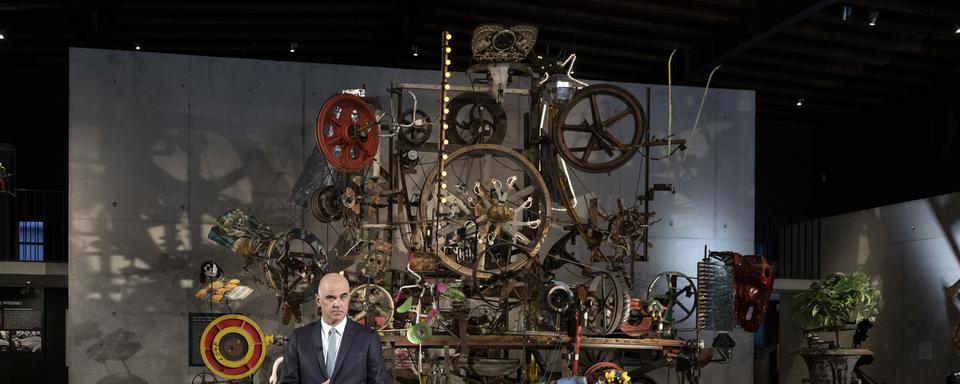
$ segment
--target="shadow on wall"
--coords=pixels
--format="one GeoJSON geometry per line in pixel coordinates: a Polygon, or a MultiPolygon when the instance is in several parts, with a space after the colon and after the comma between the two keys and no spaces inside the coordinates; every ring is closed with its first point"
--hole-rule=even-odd
{"type": "MultiPolygon", "coordinates": [[[[957,223],[960,222],[960,201],[955,194],[951,194],[943,196],[927,199],[932,211],[936,216],[941,229],[949,244],[955,258],[960,264],[960,245],[958,245],[954,228],[957,223]]],[[[946,311],[948,324],[951,326],[951,330],[955,332],[952,336],[954,351],[960,354],[960,335],[955,333],[960,331],[960,304],[957,299],[957,291],[955,290],[960,282],[960,276],[956,276],[956,281],[943,281],[944,288],[944,304],[946,311]]]]}
{"type": "Polygon", "coordinates": [[[113,372],[99,380],[97,384],[116,384],[123,383],[127,384],[146,383],[146,381],[136,375],[132,374],[126,362],[129,359],[142,349],[142,344],[134,339],[136,335],[132,332],[120,329],[101,339],[86,349],[85,352],[92,360],[103,364],[106,370],[110,373],[109,361],[115,361],[120,362],[123,366],[125,372],[113,372]]]}
{"type": "Polygon", "coordinates": [[[935,214],[941,229],[949,244],[958,263],[960,263],[960,245],[958,245],[954,228],[960,221],[960,199],[954,194],[942,196],[926,199],[931,209],[929,210],[935,214]]]}
{"type": "MultiPolygon", "coordinates": [[[[127,126],[117,127],[119,119],[107,112],[101,121],[83,121],[88,133],[100,133],[99,147],[106,149],[91,159],[72,159],[72,177],[81,184],[130,182],[129,190],[115,191],[94,187],[88,201],[80,201],[70,216],[90,219],[73,219],[72,238],[80,243],[72,257],[81,273],[72,280],[80,287],[70,287],[79,299],[71,308],[81,323],[71,326],[73,348],[85,355],[72,364],[88,367],[76,371],[80,382],[91,382],[103,374],[97,383],[144,383],[159,372],[168,372],[175,377],[187,370],[185,337],[172,337],[186,332],[186,312],[207,312],[212,310],[193,297],[200,264],[210,258],[220,263],[231,277],[239,278],[254,288],[261,288],[244,278],[239,259],[223,247],[205,240],[210,223],[228,208],[249,206],[257,216],[280,228],[302,223],[304,211],[285,201],[293,180],[289,164],[302,164],[300,127],[258,128],[265,134],[289,133],[291,137],[270,138],[249,134],[219,134],[236,130],[225,121],[190,116],[188,129],[152,129],[150,117],[139,117],[127,126]],[[272,152],[286,154],[289,158],[279,159],[256,149],[265,143],[298,150],[272,152]],[[118,130],[137,131],[135,139],[119,140],[113,133],[118,130]],[[102,363],[103,373],[95,374],[88,362],[102,363]],[[182,319],[182,324],[160,324],[167,319],[182,319]],[[119,158],[132,153],[137,157],[119,158]]],[[[246,311],[271,316],[276,303],[271,294],[259,289],[245,303],[246,311]]],[[[168,116],[155,121],[170,121],[168,116]]]]}

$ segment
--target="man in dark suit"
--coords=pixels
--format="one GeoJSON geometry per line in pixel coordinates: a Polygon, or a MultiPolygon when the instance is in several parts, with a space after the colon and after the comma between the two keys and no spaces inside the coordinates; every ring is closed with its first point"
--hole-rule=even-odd
{"type": "Polygon", "coordinates": [[[341,274],[332,273],[324,276],[319,284],[316,302],[321,311],[321,319],[294,330],[286,344],[281,384],[387,384],[387,376],[382,351],[381,339],[373,329],[359,324],[346,316],[350,295],[349,283],[341,274]]]}

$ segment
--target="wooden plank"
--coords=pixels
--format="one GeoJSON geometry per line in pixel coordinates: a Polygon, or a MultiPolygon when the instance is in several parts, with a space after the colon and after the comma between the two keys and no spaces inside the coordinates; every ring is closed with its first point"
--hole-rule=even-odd
{"type": "MultiPolygon", "coordinates": [[[[455,85],[451,85],[450,90],[456,92],[475,92],[486,93],[490,92],[491,87],[489,85],[477,84],[473,86],[455,85]]],[[[440,91],[440,84],[427,84],[405,83],[400,83],[393,86],[394,88],[401,89],[431,90],[440,91]]],[[[515,88],[508,88],[504,89],[504,94],[530,95],[529,89],[515,88]]]]}
{"type": "MultiPolygon", "coordinates": [[[[467,336],[463,342],[469,347],[497,347],[508,348],[541,347],[555,348],[558,343],[565,344],[573,343],[573,339],[568,336],[546,335],[477,335],[467,336]]],[[[584,336],[581,340],[581,348],[590,349],[649,349],[660,350],[666,348],[680,348],[685,346],[684,341],[671,339],[626,338],[590,337],[584,336]]],[[[458,346],[462,343],[457,337],[450,335],[438,335],[432,337],[421,345],[430,347],[441,346],[458,346]]],[[[388,335],[381,337],[382,341],[395,347],[415,347],[419,345],[409,342],[403,335],[388,335]]]]}

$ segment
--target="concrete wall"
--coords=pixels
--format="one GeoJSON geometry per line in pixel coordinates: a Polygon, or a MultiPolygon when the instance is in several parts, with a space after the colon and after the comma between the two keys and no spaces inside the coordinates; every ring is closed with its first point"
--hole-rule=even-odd
{"type": "MultiPolygon", "coordinates": [[[[946,296],[944,289],[960,279],[960,192],[825,218],[822,224],[822,277],[837,272],[861,271],[880,281],[884,304],[864,346],[875,353],[875,362],[863,370],[880,383],[942,383],[949,372],[960,369],[960,358],[951,345],[950,334],[953,325],[958,319],[959,299],[946,296]]],[[[792,295],[782,294],[781,361],[781,383],[798,383],[807,376],[806,369],[796,351],[800,344],[800,330],[787,324],[792,315],[792,295]]],[[[849,347],[851,335],[843,335],[842,343],[849,347]]]]}
{"type": "MultiPolygon", "coordinates": [[[[72,383],[121,382],[188,382],[200,369],[187,367],[187,314],[211,309],[193,298],[200,263],[210,258],[220,263],[229,275],[244,279],[236,256],[205,238],[216,217],[233,207],[248,207],[277,230],[304,225],[326,239],[329,248],[336,235],[285,199],[314,146],[313,130],[315,115],[325,99],[340,89],[364,86],[386,106],[389,82],[437,83],[437,72],[79,49],[72,49],[70,84],[70,241],[68,361],[72,383]]],[[[672,269],[694,275],[704,244],[713,249],[751,253],[753,246],[754,168],[754,95],[752,91],[712,90],[686,154],[653,164],[652,183],[674,183],[677,194],[659,194],[651,207],[664,219],[653,228],[651,262],[639,265],[634,295],[641,295],[653,274],[672,269]]],[[[633,199],[641,166],[638,156],[632,163],[608,175],[579,175],[610,208],[615,196],[633,199]]],[[[267,333],[287,334],[293,327],[281,325],[272,293],[259,286],[253,296],[231,309],[252,315],[267,333]]],[[[752,335],[736,331],[736,363],[732,366],[710,366],[707,373],[720,382],[750,383],[752,375],[752,335]]],[[[679,87],[674,89],[674,132],[678,138],[689,138],[703,89],[679,87]]],[[[651,124],[657,137],[666,136],[666,87],[652,86],[651,124]]],[[[527,104],[522,98],[510,96],[504,104],[513,127],[517,127],[527,104]]],[[[436,94],[420,93],[421,107],[431,113],[436,109],[436,94]]],[[[645,104],[647,85],[621,84],[645,104]]],[[[519,143],[520,130],[512,127],[506,143],[519,143]]],[[[304,306],[305,322],[315,319],[313,306],[304,306]]],[[[283,352],[270,347],[268,359],[283,352]]]]}

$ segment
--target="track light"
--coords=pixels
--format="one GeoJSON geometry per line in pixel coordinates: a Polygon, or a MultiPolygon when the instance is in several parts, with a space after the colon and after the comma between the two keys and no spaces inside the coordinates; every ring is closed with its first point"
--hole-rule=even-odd
{"type": "Polygon", "coordinates": [[[879,11],[875,9],[871,10],[868,15],[868,25],[871,26],[876,26],[879,13],[879,11]]]}
{"type": "Polygon", "coordinates": [[[419,50],[417,45],[415,44],[411,46],[411,48],[412,56],[417,57],[419,53],[419,50]]]}
{"type": "Polygon", "coordinates": [[[841,19],[843,21],[847,21],[849,17],[853,14],[853,10],[852,6],[848,5],[844,5],[842,6],[841,19]]]}
{"type": "Polygon", "coordinates": [[[804,98],[801,97],[797,99],[796,106],[798,107],[802,107],[804,102],[804,98]]]}
{"type": "Polygon", "coordinates": [[[289,52],[291,53],[295,53],[297,48],[298,48],[298,43],[294,41],[292,42],[290,42],[289,48],[289,52]]]}

